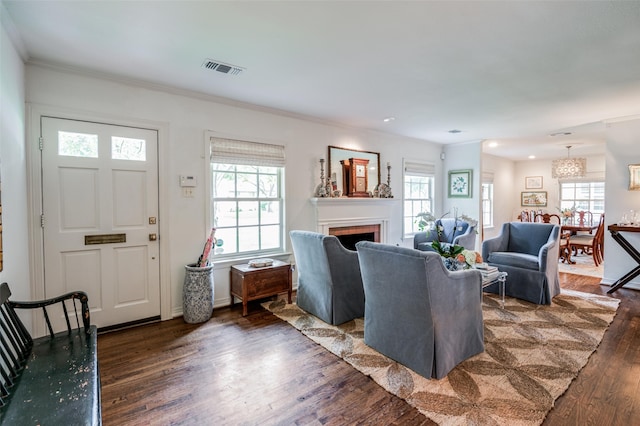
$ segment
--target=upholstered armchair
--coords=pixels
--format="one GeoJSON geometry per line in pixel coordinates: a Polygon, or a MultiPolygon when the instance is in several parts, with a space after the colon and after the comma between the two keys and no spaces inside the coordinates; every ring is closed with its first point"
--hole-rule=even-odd
{"type": "Polygon", "coordinates": [[[435,239],[442,243],[447,243],[460,245],[469,250],[475,250],[476,231],[475,226],[463,220],[450,218],[437,219],[435,223],[435,228],[425,232],[419,232],[414,235],[414,248],[423,251],[435,251],[432,247],[432,243],[435,239]],[[442,230],[438,234],[438,229],[442,230]]]}
{"type": "MultiPolygon", "coordinates": [[[[558,273],[559,241],[560,226],[552,224],[523,222],[512,222],[503,224],[501,232],[497,237],[483,241],[482,246],[482,257],[489,265],[496,266],[500,270],[508,273],[505,293],[510,296],[538,304],[550,304],[553,297],[560,293],[559,277],[558,273]]],[[[499,287],[495,284],[484,289],[489,292],[498,293],[499,287]]]]}
{"type": "Polygon", "coordinates": [[[471,269],[451,272],[446,269],[440,256],[434,252],[428,252],[371,242],[361,241],[356,244],[361,268],[365,296],[364,333],[365,343],[379,352],[427,378],[443,378],[458,364],[468,358],[483,351],[482,280],[480,271],[471,269]]]}
{"type": "Polygon", "coordinates": [[[364,294],[357,252],[344,248],[337,237],[313,232],[295,230],[290,232],[290,236],[298,273],[298,282],[296,303],[300,308],[332,325],[337,325],[364,316],[364,294]]]}

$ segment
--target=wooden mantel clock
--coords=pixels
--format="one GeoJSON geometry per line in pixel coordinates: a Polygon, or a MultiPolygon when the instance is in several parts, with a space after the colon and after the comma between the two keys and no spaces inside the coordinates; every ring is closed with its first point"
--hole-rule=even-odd
{"type": "Polygon", "coordinates": [[[368,166],[369,160],[367,159],[349,158],[348,160],[341,160],[343,171],[343,181],[344,193],[349,197],[370,197],[368,190],[368,166]]]}

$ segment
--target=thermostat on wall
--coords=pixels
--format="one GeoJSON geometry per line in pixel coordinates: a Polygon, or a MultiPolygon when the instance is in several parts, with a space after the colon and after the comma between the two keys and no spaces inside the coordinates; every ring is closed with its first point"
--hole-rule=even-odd
{"type": "Polygon", "coordinates": [[[196,187],[197,185],[197,180],[195,176],[179,175],[180,181],[180,186],[183,187],[196,187]]]}

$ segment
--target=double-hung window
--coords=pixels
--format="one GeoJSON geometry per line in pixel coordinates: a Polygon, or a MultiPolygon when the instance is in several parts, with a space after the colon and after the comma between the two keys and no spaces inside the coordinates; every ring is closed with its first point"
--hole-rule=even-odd
{"type": "Polygon", "coordinates": [[[434,193],[435,167],[433,164],[404,160],[404,186],[403,223],[405,235],[412,235],[419,231],[417,214],[421,213],[429,213],[434,214],[434,193]]]}
{"type": "Polygon", "coordinates": [[[493,193],[494,187],[493,180],[494,174],[489,172],[484,172],[482,176],[482,224],[483,228],[493,227],[493,222],[494,200],[493,193]]]}
{"type": "Polygon", "coordinates": [[[593,223],[598,224],[600,217],[604,212],[605,190],[605,182],[601,180],[583,181],[560,181],[560,210],[571,209],[575,211],[587,211],[592,213],[593,217],[593,223]]]}
{"type": "Polygon", "coordinates": [[[211,222],[216,231],[217,245],[214,249],[214,256],[221,257],[264,255],[283,251],[284,213],[284,146],[211,137],[211,188],[212,195],[211,222]]]}

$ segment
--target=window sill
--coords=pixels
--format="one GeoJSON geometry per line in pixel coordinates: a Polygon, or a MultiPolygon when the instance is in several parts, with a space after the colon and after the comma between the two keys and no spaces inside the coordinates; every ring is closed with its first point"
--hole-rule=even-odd
{"type": "Polygon", "coordinates": [[[246,256],[228,257],[220,259],[216,259],[214,256],[211,260],[214,266],[214,270],[217,269],[223,269],[228,268],[233,265],[247,263],[249,260],[259,258],[271,258],[287,262],[290,260],[291,252],[284,252],[280,253],[274,253],[261,255],[257,254],[252,256],[246,256]]]}

